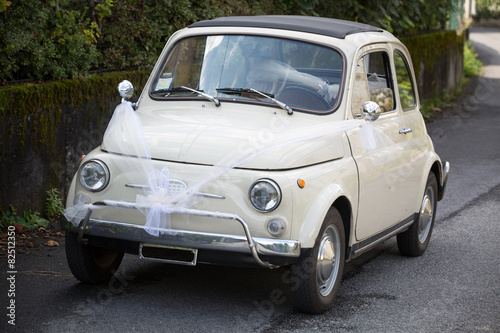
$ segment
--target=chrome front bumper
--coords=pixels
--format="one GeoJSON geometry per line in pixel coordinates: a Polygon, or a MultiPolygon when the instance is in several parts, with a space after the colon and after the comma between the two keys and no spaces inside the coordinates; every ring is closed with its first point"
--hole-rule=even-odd
{"type": "MultiPolygon", "coordinates": [[[[233,220],[239,222],[245,232],[245,236],[199,232],[184,230],[155,228],[120,222],[91,219],[92,212],[90,208],[85,218],[76,227],[72,222],[65,221],[63,227],[69,231],[78,232],[78,240],[84,243],[86,237],[93,236],[131,241],[135,242],[170,246],[174,247],[215,250],[239,253],[247,253],[251,254],[256,263],[267,268],[273,268],[277,266],[261,260],[260,255],[298,258],[300,254],[300,242],[291,240],[270,239],[251,236],[247,223],[242,218],[235,214],[231,214],[191,209],[181,209],[173,210],[171,214],[183,214],[229,220],[233,220]],[[159,236],[150,235],[146,230],[159,230],[159,236]]],[[[135,204],[123,203],[120,208],[136,208],[135,204]]],[[[104,202],[98,202],[93,205],[108,205],[104,202]]]]}

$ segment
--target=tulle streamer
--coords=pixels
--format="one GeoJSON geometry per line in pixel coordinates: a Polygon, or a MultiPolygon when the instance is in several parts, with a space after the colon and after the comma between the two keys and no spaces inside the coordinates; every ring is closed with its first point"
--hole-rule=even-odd
{"type": "MultiPolygon", "coordinates": [[[[202,199],[198,194],[201,187],[232,169],[267,151],[287,145],[310,140],[324,136],[348,131],[361,126],[362,147],[363,151],[368,151],[376,148],[376,143],[391,141],[381,131],[377,130],[368,122],[363,120],[352,120],[309,127],[282,137],[279,142],[260,151],[242,153],[232,152],[211,168],[207,174],[201,175],[183,191],[171,191],[169,187],[170,183],[170,172],[166,166],[161,170],[154,169],[141,122],[139,117],[132,107],[131,103],[124,100],[116,109],[104,135],[103,144],[109,151],[126,151],[128,156],[132,155],[138,158],[124,159],[124,163],[118,166],[122,172],[136,178],[128,180],[142,184],[148,184],[143,194],[137,195],[135,204],[131,203],[109,200],[105,200],[106,206],[125,207],[134,207],[142,212],[146,216],[145,230],[152,235],[158,236],[161,230],[165,232],[171,228],[170,217],[173,210],[187,209],[197,203],[202,199]],[[374,136],[378,136],[378,142],[374,136]]],[[[77,226],[90,210],[99,209],[103,207],[83,202],[80,196],[75,205],[67,208],[64,212],[65,217],[77,226]]]]}

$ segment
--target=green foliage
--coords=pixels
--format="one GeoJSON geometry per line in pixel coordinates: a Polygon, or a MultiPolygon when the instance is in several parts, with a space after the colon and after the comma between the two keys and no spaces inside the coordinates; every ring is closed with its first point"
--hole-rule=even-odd
{"type": "Polygon", "coordinates": [[[62,214],[64,210],[64,206],[61,197],[60,192],[55,188],[52,189],[46,192],[47,196],[46,201],[45,212],[46,216],[50,219],[56,219],[62,214]]]}
{"type": "MultiPolygon", "coordinates": [[[[14,1],[0,0],[0,78],[8,81],[29,79],[34,80],[58,79],[77,76],[95,68],[111,70],[132,69],[151,69],[169,37],[177,30],[181,29],[196,21],[231,15],[265,15],[276,14],[332,17],[366,23],[384,28],[399,36],[408,36],[443,29],[453,0],[435,0],[431,2],[423,0],[322,0],[168,0],[105,0],[83,1],[57,0],[18,0],[14,1]]],[[[498,0],[482,0],[493,2],[498,0]]]]}
{"type": "Polygon", "coordinates": [[[427,100],[421,105],[420,110],[422,114],[425,119],[431,119],[436,112],[440,112],[443,108],[457,106],[453,101],[454,98],[457,94],[450,95],[447,91],[444,91],[441,97],[437,97],[427,100]]]}
{"type": "Polygon", "coordinates": [[[401,105],[403,109],[411,108],[416,105],[416,101],[413,88],[412,83],[408,69],[403,59],[400,54],[396,52],[394,58],[394,62],[395,66],[398,85],[398,89],[400,96],[401,105]]]}
{"type": "Polygon", "coordinates": [[[452,0],[436,0],[432,1],[418,0],[409,1],[405,0],[346,0],[341,2],[334,0],[326,0],[315,6],[315,10],[320,16],[333,17],[365,23],[381,27],[399,36],[407,36],[441,30],[445,28],[447,18],[452,4],[452,0]]]}
{"type": "Polygon", "coordinates": [[[478,56],[469,40],[464,46],[464,73],[466,77],[477,77],[481,75],[483,71],[483,66],[482,62],[478,58],[478,56]]]}
{"type": "Polygon", "coordinates": [[[214,0],[149,0],[142,8],[140,0],[130,0],[126,1],[117,1],[113,3],[112,13],[102,20],[101,35],[98,44],[101,50],[100,67],[118,69],[125,68],[151,69],[169,38],[175,31],[184,28],[195,21],[212,19],[220,16],[243,15],[281,14],[293,5],[284,4],[288,1],[278,1],[266,0],[258,2],[251,1],[225,0],[220,1],[214,0]],[[279,2],[276,6],[274,2],[279,2]]]}
{"type": "Polygon", "coordinates": [[[134,72],[117,72],[97,74],[92,74],[80,79],[52,81],[38,84],[16,85],[0,88],[0,161],[3,156],[8,156],[19,150],[18,142],[22,147],[26,145],[36,148],[47,147],[55,151],[56,141],[56,134],[62,117],[61,106],[66,105],[74,109],[81,107],[85,103],[93,102],[93,109],[89,112],[96,112],[104,115],[109,109],[109,104],[113,97],[119,102],[116,90],[118,83],[126,78],[134,83],[137,93],[141,91],[150,73],[143,71],[134,72]]]}
{"type": "Polygon", "coordinates": [[[479,19],[500,18],[500,0],[476,0],[476,10],[475,19],[479,19]]]}
{"type": "Polygon", "coordinates": [[[54,0],[48,2],[35,0],[17,0],[8,9],[0,13],[0,71],[0,77],[9,80],[32,79],[38,80],[43,79],[74,77],[89,70],[96,62],[98,54],[96,46],[96,26],[81,12],[64,7],[67,2],[54,0]]]}
{"type": "Polygon", "coordinates": [[[17,224],[29,228],[33,228],[37,227],[46,226],[49,222],[49,221],[39,216],[39,212],[34,212],[34,213],[29,210],[24,210],[23,215],[19,216],[17,212],[13,206],[10,206],[7,211],[2,212],[2,216],[0,219],[0,226],[3,228],[8,226],[17,224]]]}
{"type": "Polygon", "coordinates": [[[95,9],[96,11],[98,20],[100,21],[105,17],[111,16],[112,12],[111,7],[113,7],[113,1],[111,0],[106,0],[102,3],[97,4],[95,9]]]}
{"type": "Polygon", "coordinates": [[[164,1],[149,1],[147,6],[141,8],[137,0],[115,2],[112,14],[103,20],[101,30],[102,35],[99,42],[102,52],[100,59],[100,67],[111,68],[128,68],[151,69],[159,55],[168,37],[182,25],[184,26],[195,20],[188,0],[164,1]]]}
{"type": "Polygon", "coordinates": [[[7,9],[12,3],[11,1],[5,0],[0,0],[0,12],[2,12],[6,10],[7,10],[7,9]]]}

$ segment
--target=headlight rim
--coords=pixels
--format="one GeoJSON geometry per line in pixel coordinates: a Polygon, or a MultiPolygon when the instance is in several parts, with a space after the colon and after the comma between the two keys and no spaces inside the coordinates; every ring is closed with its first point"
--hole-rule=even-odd
{"type": "Polygon", "coordinates": [[[78,178],[81,185],[87,190],[91,192],[99,192],[105,189],[108,185],[110,181],[111,175],[108,166],[102,160],[96,159],[89,159],[88,161],[84,161],[80,166],[78,172],[78,178]],[[106,178],[104,184],[99,188],[95,189],[91,188],[87,185],[85,183],[82,179],[82,178],[81,174],[84,167],[91,162],[92,162],[96,163],[102,167],[104,171],[105,177],[106,178]]]}
{"type": "Polygon", "coordinates": [[[274,180],[267,178],[261,178],[254,182],[250,187],[248,193],[248,198],[252,207],[259,212],[264,213],[268,213],[273,211],[278,208],[282,200],[282,193],[281,189],[278,184],[274,180]],[[272,208],[265,210],[258,208],[254,203],[252,199],[252,191],[258,183],[260,183],[263,182],[270,184],[275,190],[278,196],[278,198],[277,202],[272,208]]]}

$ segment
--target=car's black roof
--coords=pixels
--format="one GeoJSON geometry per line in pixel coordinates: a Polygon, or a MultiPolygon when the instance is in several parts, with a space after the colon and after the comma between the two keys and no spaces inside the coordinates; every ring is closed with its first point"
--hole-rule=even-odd
{"type": "Polygon", "coordinates": [[[369,25],[355,22],[321,17],[299,16],[273,15],[268,15],[264,16],[244,16],[222,17],[211,20],[200,21],[190,25],[189,28],[200,27],[223,27],[227,26],[240,27],[257,27],[264,28],[281,29],[304,32],[319,34],[343,39],[347,35],[364,32],[382,32],[382,29],[369,25]]]}

